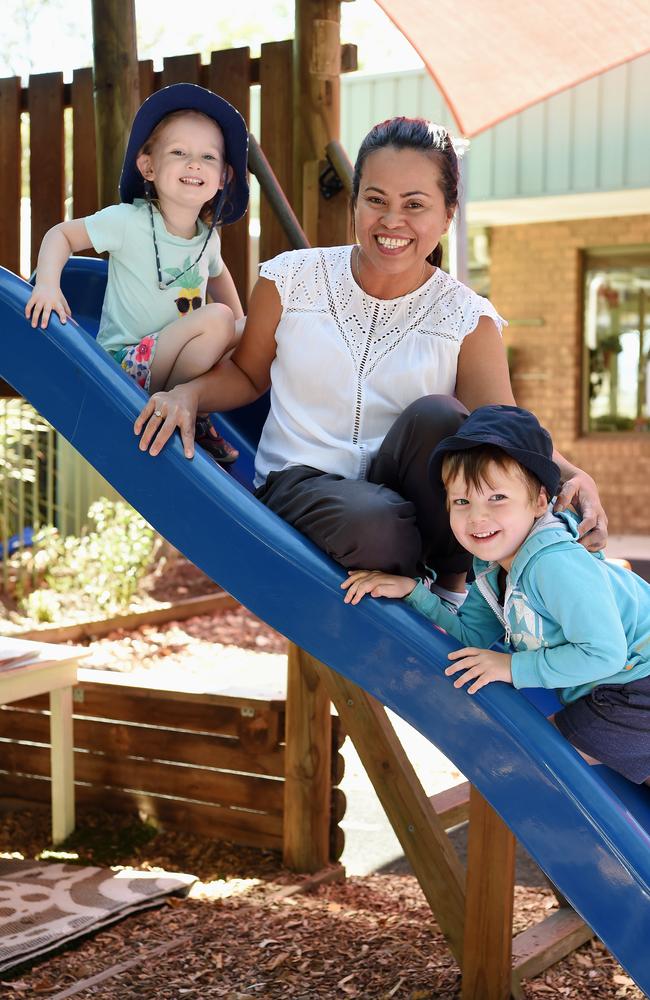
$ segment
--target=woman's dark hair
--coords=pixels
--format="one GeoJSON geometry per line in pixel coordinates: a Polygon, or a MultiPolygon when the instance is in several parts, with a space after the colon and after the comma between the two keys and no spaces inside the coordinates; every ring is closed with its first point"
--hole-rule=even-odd
{"type": "MultiPolygon", "coordinates": [[[[420,118],[395,117],[375,125],[362,141],[355,163],[352,186],[352,207],[356,207],[364,164],[369,155],[382,148],[391,147],[398,149],[412,149],[431,154],[438,165],[440,177],[439,184],[448,210],[455,210],[458,203],[458,194],[459,172],[458,161],[450,135],[444,127],[420,118]]],[[[442,259],[442,247],[440,242],[427,259],[433,266],[440,267],[442,259]]]]}

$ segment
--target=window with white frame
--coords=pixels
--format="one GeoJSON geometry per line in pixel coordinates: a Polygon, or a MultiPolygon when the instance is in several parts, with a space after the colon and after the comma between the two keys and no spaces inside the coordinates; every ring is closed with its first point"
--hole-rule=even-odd
{"type": "Polygon", "coordinates": [[[650,247],[589,251],[585,256],[584,279],[584,316],[585,388],[584,429],[589,432],[650,432],[650,247]]]}

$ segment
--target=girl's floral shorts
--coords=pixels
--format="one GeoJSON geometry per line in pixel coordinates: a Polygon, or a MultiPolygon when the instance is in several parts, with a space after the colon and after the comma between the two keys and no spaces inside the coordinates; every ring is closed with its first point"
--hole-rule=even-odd
{"type": "Polygon", "coordinates": [[[157,344],[157,334],[145,336],[138,344],[125,347],[116,351],[110,352],[121,368],[143,388],[148,392],[151,378],[151,368],[157,344]]]}

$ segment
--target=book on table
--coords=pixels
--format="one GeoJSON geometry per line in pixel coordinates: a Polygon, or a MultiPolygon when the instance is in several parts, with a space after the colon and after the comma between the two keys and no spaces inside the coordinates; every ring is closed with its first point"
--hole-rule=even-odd
{"type": "Polygon", "coordinates": [[[19,639],[0,635],[0,673],[30,666],[37,666],[53,661],[65,659],[72,659],[84,654],[85,650],[70,646],[19,639]]]}

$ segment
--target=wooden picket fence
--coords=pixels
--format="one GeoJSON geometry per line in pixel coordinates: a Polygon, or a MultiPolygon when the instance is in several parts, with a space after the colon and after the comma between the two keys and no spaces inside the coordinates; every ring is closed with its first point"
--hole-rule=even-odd
{"type": "MultiPolygon", "coordinates": [[[[62,72],[31,75],[25,89],[17,76],[0,81],[0,264],[18,273],[20,261],[20,217],[22,144],[21,114],[29,114],[29,186],[31,206],[31,264],[33,268],[43,234],[65,217],[65,138],[64,117],[67,108],[71,109],[72,129],[72,217],[84,217],[98,210],[98,204],[92,68],[75,69],[71,84],[64,84],[62,72]]],[[[155,73],[151,59],[139,62],[140,100],[161,87],[180,82],[198,83],[220,94],[238,108],[250,127],[250,87],[260,86],[261,127],[258,138],[282,188],[292,201],[293,142],[292,131],[292,40],[262,44],[260,58],[251,58],[249,47],[212,52],[209,63],[203,65],[199,53],[164,58],[163,70],[155,73]]],[[[249,285],[249,236],[246,218],[223,229],[223,254],[244,303],[249,285]]],[[[259,258],[263,261],[288,248],[288,242],[265,197],[261,197],[259,258]]],[[[342,71],[355,67],[355,46],[342,46],[342,71]]],[[[303,205],[294,208],[301,217],[303,205]]]]}

